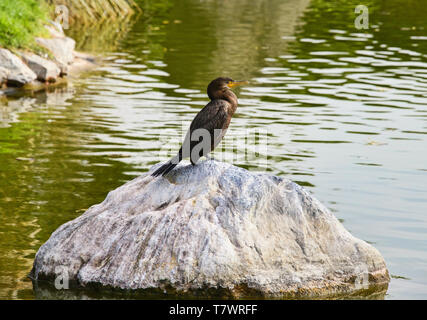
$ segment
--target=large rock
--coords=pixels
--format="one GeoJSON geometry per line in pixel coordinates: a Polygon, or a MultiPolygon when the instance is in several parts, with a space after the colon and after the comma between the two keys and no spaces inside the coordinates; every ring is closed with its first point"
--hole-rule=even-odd
{"type": "Polygon", "coordinates": [[[149,289],[141,292],[163,292],[182,295],[249,297],[257,296],[272,297],[315,296],[346,294],[365,289],[386,290],[389,278],[384,260],[375,248],[350,234],[328,209],[301,187],[287,179],[263,174],[258,174],[227,164],[210,160],[191,166],[180,165],[167,177],[152,178],[148,172],[111,192],[104,201],[88,209],[83,215],[59,227],[37,253],[31,275],[33,279],[53,279],[65,276],[81,285],[88,287],[92,284],[125,289],[149,289]]]}
{"type": "Polygon", "coordinates": [[[45,59],[35,54],[29,53],[22,54],[22,58],[28,66],[37,76],[37,80],[44,81],[55,82],[57,78],[60,74],[60,70],[58,66],[53,62],[45,59]]]}
{"type": "Polygon", "coordinates": [[[12,53],[8,50],[0,47],[0,67],[1,67],[7,70],[7,84],[14,86],[22,86],[35,80],[37,77],[35,73],[18,57],[12,53]]]}
{"type": "Polygon", "coordinates": [[[36,42],[50,51],[53,55],[61,71],[61,74],[68,74],[68,65],[72,63],[74,56],[75,41],[73,39],[63,36],[65,37],[47,38],[36,38],[36,42]]]}
{"type": "Polygon", "coordinates": [[[1,67],[0,68],[0,87],[3,86],[1,85],[7,81],[7,76],[8,78],[9,73],[8,69],[1,67]]]}

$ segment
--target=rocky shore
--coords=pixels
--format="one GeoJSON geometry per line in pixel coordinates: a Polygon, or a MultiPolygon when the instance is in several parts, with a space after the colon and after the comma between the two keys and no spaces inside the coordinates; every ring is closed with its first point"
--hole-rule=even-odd
{"type": "Polygon", "coordinates": [[[37,44],[42,47],[48,52],[43,55],[38,55],[32,52],[16,50],[14,52],[4,48],[0,48],[0,94],[18,88],[35,88],[53,84],[62,81],[66,76],[96,66],[95,57],[75,51],[75,41],[65,35],[60,25],[52,21],[51,24],[45,26],[51,36],[48,38],[35,38],[37,44]]]}

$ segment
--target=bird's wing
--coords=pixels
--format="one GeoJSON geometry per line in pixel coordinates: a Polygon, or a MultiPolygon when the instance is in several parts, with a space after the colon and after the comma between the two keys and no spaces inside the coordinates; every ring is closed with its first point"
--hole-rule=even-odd
{"type": "Polygon", "coordinates": [[[228,105],[225,100],[212,100],[199,112],[193,120],[190,126],[190,132],[200,128],[204,128],[208,130],[217,129],[222,129],[226,121],[227,117],[227,111],[228,105]]]}
{"type": "Polygon", "coordinates": [[[193,164],[201,157],[212,151],[221,140],[225,133],[223,129],[227,127],[228,117],[227,110],[228,106],[226,101],[220,100],[213,100],[206,105],[196,116],[193,120],[188,131],[182,147],[184,158],[190,157],[193,164]]]}

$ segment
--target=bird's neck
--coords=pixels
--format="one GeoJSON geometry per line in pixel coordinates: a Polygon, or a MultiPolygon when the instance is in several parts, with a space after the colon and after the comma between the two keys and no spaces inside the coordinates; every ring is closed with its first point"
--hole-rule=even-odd
{"type": "Polygon", "coordinates": [[[231,90],[227,90],[224,92],[222,92],[221,96],[215,99],[221,99],[227,101],[231,106],[231,110],[228,111],[233,115],[237,108],[238,104],[237,96],[231,90]]]}

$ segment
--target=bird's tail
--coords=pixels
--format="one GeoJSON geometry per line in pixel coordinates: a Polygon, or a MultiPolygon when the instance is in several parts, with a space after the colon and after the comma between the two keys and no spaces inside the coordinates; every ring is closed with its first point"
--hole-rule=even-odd
{"type": "Polygon", "coordinates": [[[156,177],[161,175],[164,176],[172,170],[182,159],[182,153],[180,149],[180,152],[173,158],[152,173],[152,176],[156,177]]]}

